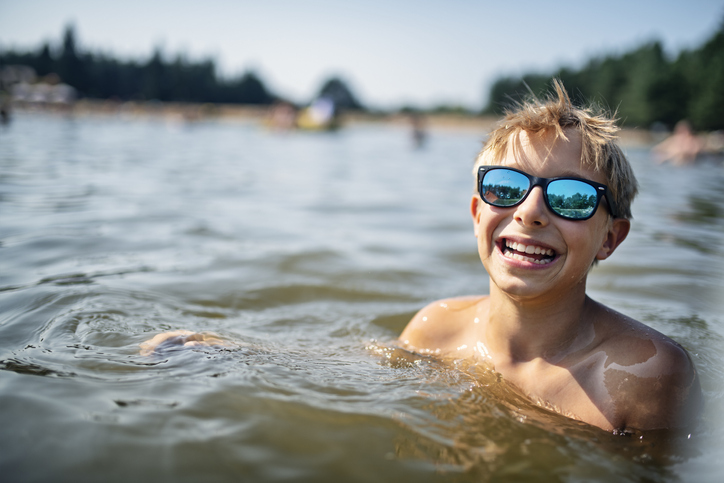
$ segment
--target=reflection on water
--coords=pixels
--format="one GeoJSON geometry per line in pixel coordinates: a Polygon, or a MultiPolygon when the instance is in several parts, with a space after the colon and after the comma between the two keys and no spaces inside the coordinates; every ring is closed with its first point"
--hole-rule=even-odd
{"type": "Polygon", "coordinates": [[[724,211],[721,207],[721,191],[718,197],[719,201],[696,196],[690,196],[688,205],[691,210],[678,215],[679,219],[693,223],[715,224],[720,222],[720,220],[724,215],[724,211]]]}
{"type": "Polygon", "coordinates": [[[536,481],[714,481],[722,468],[722,388],[724,203],[722,166],[713,164],[674,170],[654,164],[644,150],[630,152],[643,190],[634,206],[633,232],[614,256],[594,269],[589,281],[591,296],[670,335],[688,349],[699,370],[707,404],[700,429],[691,435],[636,434],[614,435],[546,411],[528,401],[490,369],[460,361],[443,362],[393,348],[393,341],[416,310],[435,298],[487,292],[487,280],[478,259],[467,208],[473,187],[470,170],[481,136],[449,132],[430,133],[424,149],[410,150],[407,130],[376,126],[351,128],[333,135],[273,134],[252,126],[206,123],[171,128],[161,122],[57,118],[26,114],[0,132],[0,422],[6,436],[0,444],[0,471],[14,480],[161,481],[237,480],[266,481],[536,481]],[[233,344],[229,347],[171,348],[149,357],[141,355],[138,345],[159,332],[180,329],[213,332],[233,344]]]}
{"type": "Polygon", "coordinates": [[[696,225],[704,225],[704,232],[692,237],[690,233],[681,234],[660,232],[659,237],[664,238],[669,237],[675,244],[701,251],[703,253],[722,256],[722,241],[724,234],[724,208],[724,193],[720,190],[708,194],[714,199],[698,195],[690,195],[683,210],[673,215],[675,220],[685,226],[693,225],[691,229],[696,225]]]}

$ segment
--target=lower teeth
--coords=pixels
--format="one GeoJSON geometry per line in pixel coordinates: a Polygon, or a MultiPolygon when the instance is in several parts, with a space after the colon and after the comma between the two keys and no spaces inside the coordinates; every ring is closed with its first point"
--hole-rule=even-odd
{"type": "Polygon", "coordinates": [[[517,259],[519,260],[537,264],[545,264],[550,263],[553,259],[543,259],[539,260],[532,258],[524,256],[515,252],[507,251],[506,254],[511,258],[517,259]]]}

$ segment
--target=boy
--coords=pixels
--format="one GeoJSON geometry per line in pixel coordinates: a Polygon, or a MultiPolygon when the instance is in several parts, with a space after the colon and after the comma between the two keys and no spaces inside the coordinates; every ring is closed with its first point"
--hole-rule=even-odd
{"type": "Polygon", "coordinates": [[[501,376],[546,407],[553,407],[565,415],[611,431],[644,430],[685,427],[694,421],[701,402],[701,391],[694,367],[686,351],[666,336],[587,297],[585,280],[592,265],[609,257],[630,232],[630,205],[638,189],[631,167],[616,142],[616,121],[573,106],[560,81],[553,81],[557,97],[525,103],[506,115],[478,155],[474,170],[478,185],[470,206],[479,255],[490,278],[490,296],[456,298],[434,302],[415,315],[399,337],[403,344],[415,351],[488,361],[501,376]]]}

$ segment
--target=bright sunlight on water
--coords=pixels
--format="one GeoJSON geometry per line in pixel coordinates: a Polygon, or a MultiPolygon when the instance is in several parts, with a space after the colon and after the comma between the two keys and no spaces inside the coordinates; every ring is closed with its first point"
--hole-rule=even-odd
{"type": "Polygon", "coordinates": [[[180,125],[161,121],[21,113],[0,131],[0,469],[4,481],[142,482],[227,481],[715,481],[723,470],[722,370],[724,331],[724,168],[715,161],[680,169],[655,164],[646,148],[628,150],[643,189],[634,206],[633,232],[613,257],[596,267],[589,279],[590,296],[669,335],[689,350],[699,371],[707,405],[699,428],[690,435],[639,434],[619,437],[536,407],[489,370],[461,361],[438,362],[393,348],[396,338],[416,310],[437,298],[488,292],[487,277],[478,258],[467,207],[473,187],[471,166],[485,133],[434,131],[424,149],[413,150],[408,131],[400,127],[358,124],[333,134],[273,133],[251,124],[208,122],[180,125]],[[138,344],[161,332],[179,329],[214,332],[232,343],[231,347],[171,350],[150,356],[141,355],[138,344]]]}

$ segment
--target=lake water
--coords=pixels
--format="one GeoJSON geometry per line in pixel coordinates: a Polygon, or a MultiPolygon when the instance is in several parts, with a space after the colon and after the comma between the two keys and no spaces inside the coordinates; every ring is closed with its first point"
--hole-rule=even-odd
{"type": "Polygon", "coordinates": [[[409,132],[402,127],[355,125],[333,134],[273,133],[253,124],[210,122],[181,125],[150,118],[69,117],[20,112],[11,124],[0,127],[0,476],[3,481],[219,482],[224,481],[717,481],[724,470],[723,376],[724,330],[724,167],[713,160],[685,169],[654,164],[646,148],[627,149],[641,183],[631,234],[613,257],[594,269],[588,281],[592,297],[656,328],[686,346],[699,370],[707,404],[700,427],[690,435],[643,434],[616,436],[535,407],[493,373],[461,361],[445,363],[394,350],[393,342],[415,311],[436,298],[488,292],[487,277],[478,258],[467,207],[473,186],[471,166],[485,133],[435,131],[424,149],[413,150],[409,132]],[[178,329],[213,332],[234,343],[234,347],[170,350],[154,356],[141,356],[138,345],[159,332],[178,329]]]}

